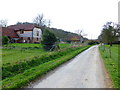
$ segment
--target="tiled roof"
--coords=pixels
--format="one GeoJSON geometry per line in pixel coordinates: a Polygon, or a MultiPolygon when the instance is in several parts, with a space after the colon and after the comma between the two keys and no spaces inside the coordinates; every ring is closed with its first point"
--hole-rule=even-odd
{"type": "Polygon", "coordinates": [[[2,27],[2,35],[4,36],[8,36],[12,38],[18,38],[18,36],[14,31],[14,29],[11,29],[6,27],[2,27]]]}
{"type": "Polygon", "coordinates": [[[67,40],[74,40],[72,41],[76,40],[80,40],[81,37],[77,35],[72,35],[74,36],[69,36],[67,40]]]}
{"type": "Polygon", "coordinates": [[[33,30],[34,27],[39,27],[37,25],[33,24],[18,24],[16,25],[12,25],[7,27],[10,28],[11,28],[15,30],[21,30],[19,29],[29,30],[33,30]]]}

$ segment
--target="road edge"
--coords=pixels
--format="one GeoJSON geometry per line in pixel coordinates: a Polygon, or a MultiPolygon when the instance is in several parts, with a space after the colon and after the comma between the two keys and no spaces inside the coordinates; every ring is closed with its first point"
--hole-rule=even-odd
{"type": "Polygon", "coordinates": [[[100,53],[99,46],[98,47],[99,55],[102,68],[103,73],[104,73],[105,78],[106,88],[114,88],[114,85],[109,73],[106,67],[102,57],[100,53]]]}

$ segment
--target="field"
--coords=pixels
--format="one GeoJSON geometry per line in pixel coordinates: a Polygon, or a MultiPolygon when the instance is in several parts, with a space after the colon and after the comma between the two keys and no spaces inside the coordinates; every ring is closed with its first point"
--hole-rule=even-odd
{"type": "Polygon", "coordinates": [[[44,51],[41,46],[40,44],[10,44],[6,46],[5,45],[2,51],[2,64],[3,62],[2,69],[2,87],[5,88],[18,88],[23,87],[28,83],[38,77],[44,74],[58,66],[63,63],[69,60],[81,52],[90,47],[91,46],[74,46],[70,44],[60,44],[60,50],[51,52],[44,51]]]}
{"type": "Polygon", "coordinates": [[[101,46],[100,48],[100,52],[106,67],[109,73],[114,85],[114,88],[118,88],[120,84],[119,85],[120,77],[119,68],[118,67],[120,63],[118,65],[118,57],[120,57],[120,54],[117,53],[120,52],[120,48],[117,48],[120,46],[116,45],[114,45],[111,47],[111,59],[110,56],[109,49],[110,47],[107,45],[104,46],[101,46]],[[105,51],[104,49],[105,47],[105,51]]]}
{"type": "MultiPolygon", "coordinates": [[[[22,44],[19,43],[15,43],[17,44],[12,44],[6,45],[6,48],[2,50],[2,61],[3,65],[8,65],[12,63],[12,65],[23,61],[26,60],[30,60],[36,56],[39,56],[46,55],[50,52],[45,52],[42,48],[41,44],[28,44],[20,43],[22,44]]],[[[62,48],[62,49],[66,47],[68,47],[71,45],[69,44],[60,44],[60,48],[62,48]]]]}

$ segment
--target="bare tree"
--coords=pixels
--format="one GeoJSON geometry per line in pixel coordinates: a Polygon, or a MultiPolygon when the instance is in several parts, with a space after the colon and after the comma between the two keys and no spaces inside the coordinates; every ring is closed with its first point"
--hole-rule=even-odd
{"type": "Polygon", "coordinates": [[[7,25],[7,20],[6,19],[4,20],[0,20],[0,27],[6,27],[7,25]]]}
{"type": "Polygon", "coordinates": [[[51,23],[50,19],[49,21],[48,19],[48,27],[50,27],[51,23]]]}
{"type": "Polygon", "coordinates": [[[80,29],[76,30],[76,33],[81,36],[86,36],[88,35],[84,33],[83,30],[78,30],[80,29]]]}
{"type": "Polygon", "coordinates": [[[34,18],[33,22],[40,26],[44,26],[46,22],[46,20],[44,18],[43,14],[39,14],[38,16],[34,18]]]}
{"type": "Polygon", "coordinates": [[[80,42],[83,43],[84,42],[83,37],[84,36],[88,35],[84,33],[83,34],[83,30],[78,30],[80,29],[76,30],[76,32],[80,37],[80,42]]]}
{"type": "Polygon", "coordinates": [[[38,16],[37,16],[33,19],[33,23],[34,23],[41,27],[45,26],[50,27],[51,23],[51,21],[49,20],[44,19],[44,15],[42,14],[38,14],[38,16]]]}

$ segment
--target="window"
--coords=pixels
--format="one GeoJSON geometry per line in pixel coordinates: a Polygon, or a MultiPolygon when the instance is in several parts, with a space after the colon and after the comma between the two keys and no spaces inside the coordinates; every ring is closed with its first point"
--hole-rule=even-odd
{"type": "Polygon", "coordinates": [[[37,36],[39,36],[39,31],[37,31],[37,36]]]}
{"type": "Polygon", "coordinates": [[[39,40],[37,37],[37,42],[39,40]]]}
{"type": "Polygon", "coordinates": [[[28,37],[28,40],[30,40],[30,37],[28,37]]]}
{"type": "Polygon", "coordinates": [[[20,34],[23,34],[24,32],[24,30],[20,30],[20,34]]]}
{"type": "Polygon", "coordinates": [[[21,37],[21,40],[23,40],[23,37],[21,37]]]}

